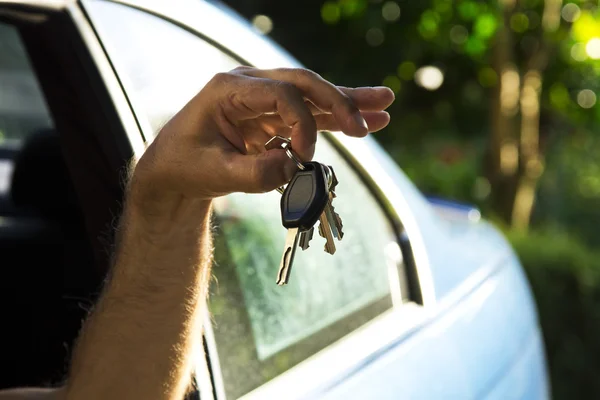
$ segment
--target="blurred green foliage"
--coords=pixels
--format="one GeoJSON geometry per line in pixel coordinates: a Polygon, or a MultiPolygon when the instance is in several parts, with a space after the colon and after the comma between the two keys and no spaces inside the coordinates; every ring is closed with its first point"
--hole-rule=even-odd
{"type": "Polygon", "coordinates": [[[386,85],[396,93],[396,100],[389,110],[392,118],[389,128],[375,136],[424,193],[476,204],[488,218],[498,222],[499,216],[492,200],[493,188],[486,171],[492,134],[494,130],[493,107],[499,96],[503,77],[494,52],[501,32],[508,32],[510,39],[507,59],[519,73],[513,131],[505,133],[518,141],[523,98],[518,98],[526,72],[535,66],[540,72],[539,128],[535,127],[544,172],[536,183],[536,196],[529,235],[508,232],[526,268],[538,302],[551,368],[554,398],[600,398],[600,385],[595,379],[600,369],[600,253],[591,249],[600,246],[600,236],[596,233],[600,217],[600,103],[596,100],[600,85],[600,11],[597,1],[575,0],[558,2],[543,0],[515,0],[515,6],[507,17],[503,0],[328,0],[305,0],[293,7],[287,2],[272,0],[253,0],[230,4],[248,19],[257,14],[266,14],[274,21],[271,36],[305,65],[342,86],[386,85]],[[443,73],[443,81],[439,87],[427,89],[418,83],[418,70],[425,66],[433,66],[443,73]]]}

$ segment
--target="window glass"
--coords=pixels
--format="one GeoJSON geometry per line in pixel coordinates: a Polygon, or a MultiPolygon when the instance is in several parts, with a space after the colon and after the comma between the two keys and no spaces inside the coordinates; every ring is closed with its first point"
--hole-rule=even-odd
{"type": "Polygon", "coordinates": [[[390,283],[388,269],[398,267],[389,263],[385,247],[395,243],[393,231],[379,205],[355,173],[326,140],[320,139],[315,158],[334,166],[340,182],[336,190],[338,196],[334,202],[335,208],[342,218],[345,236],[342,241],[335,241],[337,251],[333,256],[323,252],[325,239],[315,233],[309,249],[297,251],[289,284],[281,287],[276,285],[275,280],[285,241],[286,230],[282,227],[279,210],[280,195],[276,192],[256,195],[237,193],[215,201],[218,227],[215,239],[217,254],[214,270],[215,277],[211,290],[210,305],[224,383],[228,398],[237,398],[285,371],[334,342],[392,306],[390,290],[397,282],[390,283]]]}
{"type": "MultiPolygon", "coordinates": [[[[281,224],[279,210],[280,195],[276,192],[254,195],[237,193],[216,200],[215,265],[209,300],[222,375],[228,398],[237,398],[249,392],[338,340],[392,306],[391,290],[399,290],[398,282],[388,277],[397,276],[397,264],[390,265],[385,248],[396,243],[393,231],[378,203],[356,173],[326,140],[320,139],[315,158],[334,167],[340,183],[337,188],[338,197],[333,204],[343,220],[345,235],[343,241],[336,241],[337,252],[333,256],[324,252],[324,239],[316,232],[308,250],[297,252],[289,284],[282,287],[276,285],[275,280],[287,233],[281,224]]],[[[90,10],[105,44],[121,78],[132,92],[133,106],[147,116],[155,131],[207,83],[214,74],[232,69],[239,65],[236,61],[184,29],[151,15],[119,5],[92,1],[90,10]]]]}
{"type": "Polygon", "coordinates": [[[199,91],[217,73],[231,70],[237,67],[240,63],[198,37],[182,28],[155,16],[129,7],[108,2],[90,2],[88,9],[119,76],[135,109],[148,119],[151,129],[155,133],[199,91]]]}
{"type": "MultiPolygon", "coordinates": [[[[0,148],[18,148],[26,137],[40,130],[53,127],[52,121],[40,87],[30,63],[23,43],[16,28],[8,24],[0,23],[0,148]]],[[[0,161],[0,197],[8,193],[14,167],[13,162],[10,156],[1,156],[0,161]]]]}
{"type": "Polygon", "coordinates": [[[18,144],[27,136],[40,129],[52,127],[52,121],[41,90],[31,66],[23,43],[16,28],[0,22],[0,142],[18,144]]]}

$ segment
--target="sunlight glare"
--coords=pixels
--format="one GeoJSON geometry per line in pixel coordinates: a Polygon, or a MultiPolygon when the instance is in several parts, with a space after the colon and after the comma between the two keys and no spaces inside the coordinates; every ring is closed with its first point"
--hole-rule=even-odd
{"type": "Polygon", "coordinates": [[[596,37],[594,37],[587,42],[586,47],[586,51],[589,57],[593,59],[600,59],[600,38],[596,37]]]}
{"type": "Polygon", "coordinates": [[[428,90],[432,91],[436,90],[443,84],[444,78],[443,72],[438,68],[434,66],[426,66],[418,69],[415,74],[415,82],[420,86],[428,90]]]}

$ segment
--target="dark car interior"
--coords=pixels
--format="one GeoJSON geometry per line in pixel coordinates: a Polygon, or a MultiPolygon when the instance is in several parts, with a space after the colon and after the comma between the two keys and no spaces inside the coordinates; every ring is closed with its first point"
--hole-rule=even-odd
{"type": "MultiPolygon", "coordinates": [[[[52,117],[53,125],[21,132],[21,140],[0,144],[0,162],[11,166],[12,172],[3,178],[9,183],[0,197],[0,314],[2,328],[0,389],[23,386],[57,386],[64,380],[72,347],[83,320],[92,307],[109,268],[113,228],[120,209],[122,194],[121,176],[132,154],[126,143],[116,143],[117,138],[126,139],[112,106],[81,40],[63,12],[55,10],[43,10],[14,4],[0,6],[0,23],[17,29],[52,117]]],[[[12,128],[25,126],[6,120],[0,127],[10,139],[12,128]]]]}

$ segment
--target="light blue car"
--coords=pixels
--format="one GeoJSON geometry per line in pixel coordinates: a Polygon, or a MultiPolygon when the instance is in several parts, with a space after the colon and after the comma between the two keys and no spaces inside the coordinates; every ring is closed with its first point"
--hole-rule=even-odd
{"type": "MultiPolygon", "coordinates": [[[[216,262],[204,337],[204,351],[197,354],[196,382],[201,399],[549,399],[550,391],[543,342],[534,301],[519,259],[500,232],[482,219],[477,209],[424,197],[374,138],[356,139],[325,131],[319,137],[315,159],[333,166],[340,181],[334,206],[343,220],[345,236],[333,257],[323,251],[324,239],[315,235],[308,250],[298,251],[288,286],[274,284],[286,233],[280,222],[278,193],[230,195],[217,201],[216,262]]],[[[91,76],[104,106],[98,112],[111,119],[114,128],[101,144],[120,159],[132,154],[139,156],[163,124],[216,74],[245,64],[261,68],[300,67],[300,63],[227,8],[219,4],[197,0],[35,1],[0,2],[0,9],[16,9],[25,14],[49,15],[72,27],[67,48],[91,76]]]]}

